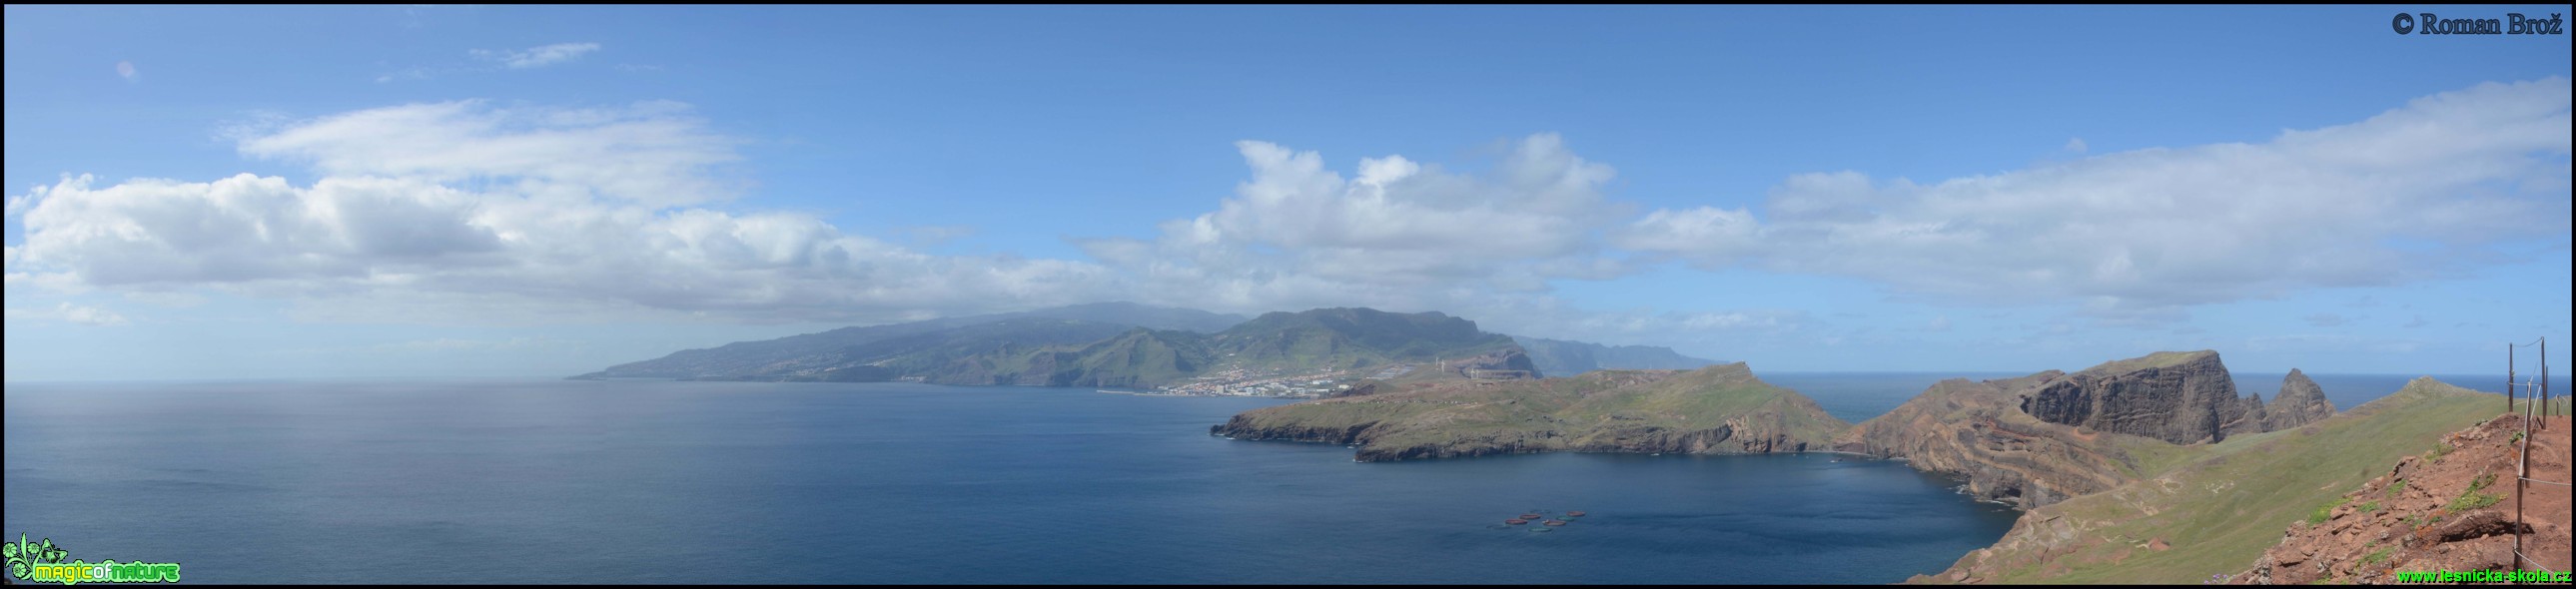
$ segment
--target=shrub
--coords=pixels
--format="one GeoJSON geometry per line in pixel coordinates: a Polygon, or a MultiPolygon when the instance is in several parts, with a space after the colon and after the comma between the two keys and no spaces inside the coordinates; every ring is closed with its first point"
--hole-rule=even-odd
{"type": "Polygon", "coordinates": [[[2468,491],[2448,505],[2448,510],[2455,513],[2482,508],[2496,504],[2501,500],[2501,495],[2497,494],[2468,491]]]}

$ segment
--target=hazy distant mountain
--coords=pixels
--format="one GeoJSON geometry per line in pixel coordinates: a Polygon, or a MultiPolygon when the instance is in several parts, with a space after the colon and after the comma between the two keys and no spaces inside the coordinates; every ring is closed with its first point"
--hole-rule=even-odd
{"type": "MultiPolygon", "coordinates": [[[[1436,312],[1394,313],[1364,308],[1333,308],[1267,313],[1255,318],[1187,309],[1114,302],[853,328],[677,352],[662,358],[619,365],[575,378],[663,378],[717,380],[866,381],[917,380],[942,384],[1148,387],[1171,383],[1222,368],[1295,371],[1342,370],[1403,363],[1443,365],[1450,375],[1507,378],[1526,376],[1569,376],[1602,369],[1694,369],[1719,363],[1649,346],[1613,346],[1571,341],[1514,337],[1482,331],[1473,321],[1436,312]]],[[[1432,370],[1417,377],[1438,377],[1432,370]]]]}
{"type": "MultiPolygon", "coordinates": [[[[937,319],[895,324],[843,328],[770,340],[731,343],[714,348],[685,350],[657,359],[619,365],[574,378],[638,378],[783,380],[799,377],[821,378],[820,369],[851,365],[852,358],[874,358],[875,363],[899,354],[885,345],[854,352],[850,348],[897,340],[897,348],[906,345],[946,346],[951,351],[977,341],[993,344],[1037,345],[1086,342],[1104,338],[1130,328],[1215,332],[1245,321],[1244,316],[1122,302],[1106,302],[1020,312],[937,319]],[[1053,326],[1042,322],[1013,324],[1044,329],[1046,333],[1016,337],[990,330],[964,335],[964,341],[905,339],[974,325],[999,323],[1016,319],[1057,319],[1099,324],[1096,328],[1053,326]],[[1090,334],[1089,338],[1062,339],[1090,334]]],[[[838,376],[840,380],[884,380],[864,377],[875,372],[864,370],[838,376]]],[[[989,348],[959,352],[965,354],[988,352],[989,348]]]]}
{"type": "Polygon", "coordinates": [[[1664,369],[1687,370],[1721,364],[1717,361],[1684,356],[1668,348],[1644,346],[1607,346],[1592,343],[1524,337],[1515,337],[1516,341],[1523,347],[1540,371],[1550,376],[1571,376],[1596,370],[1613,369],[1664,369]]]}
{"type": "Polygon", "coordinates": [[[1157,330],[1172,330],[1213,333],[1225,330],[1247,320],[1245,316],[1237,314],[1221,314],[1193,309],[1155,306],[1126,302],[1107,302],[1059,307],[990,316],[1003,318],[1034,317],[1069,319],[1101,323],[1128,325],[1157,330]]]}
{"type": "Polygon", "coordinates": [[[1536,372],[1510,337],[1480,331],[1474,322],[1436,312],[1403,314],[1360,308],[1334,308],[1266,314],[1211,335],[1177,331],[1133,330],[1103,342],[1039,350],[1004,349],[963,359],[957,364],[923,375],[928,383],[1148,387],[1166,384],[1222,367],[1281,370],[1286,373],[1363,368],[1388,364],[1451,361],[1460,372],[1477,369],[1478,373],[1536,372]]]}
{"type": "Polygon", "coordinates": [[[1318,309],[1295,313],[1275,312],[1253,318],[1117,302],[1012,313],[845,329],[675,353],[659,359],[620,365],[576,378],[663,378],[720,380],[825,381],[858,382],[912,380],[941,384],[1154,387],[1228,367],[1294,372],[1352,369],[1399,363],[1442,364],[1452,374],[1496,378],[1531,377],[1541,372],[1511,337],[1481,331],[1474,322],[1436,312],[1404,314],[1361,308],[1318,309]]]}

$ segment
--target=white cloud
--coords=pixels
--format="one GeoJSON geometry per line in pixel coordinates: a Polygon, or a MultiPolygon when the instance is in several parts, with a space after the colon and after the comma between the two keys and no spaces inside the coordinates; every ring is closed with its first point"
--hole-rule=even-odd
{"type": "MultiPolygon", "coordinates": [[[[1236,144],[1250,175],[1207,213],[1164,221],[1152,237],[1077,240],[1091,261],[931,255],[916,248],[972,229],[934,226],[899,230],[891,240],[849,233],[808,214],[711,209],[740,192],[728,175],[741,141],[716,132],[676,102],[572,110],[465,101],[394,106],[297,121],[274,116],[224,129],[245,156],[308,164],[312,182],[246,174],[200,182],[143,178],[110,185],[81,175],[9,199],[24,240],[6,250],[10,288],[167,293],[203,288],[295,302],[299,318],[339,321],[530,321],[577,317],[856,322],[1120,299],[1238,312],[1341,306],[1454,313],[1506,334],[1731,350],[1778,341],[1849,337],[1792,310],[1743,308],[1712,291],[1697,311],[1582,311],[1550,295],[1552,281],[1619,278],[1664,254],[1712,268],[1743,264],[1774,271],[1862,276],[1906,292],[1970,301],[2068,303],[2103,324],[2153,325],[2181,318],[2189,305],[2267,296],[2304,288],[2392,283],[2475,269],[2499,236],[2565,234],[2569,98],[2565,80],[2481,87],[2425,99],[2356,125],[2286,133],[2270,142],[2111,153],[2008,173],[1923,184],[1840,171],[1786,178],[1758,209],[1703,206],[1637,212],[1604,194],[1616,172],[1576,155],[1552,133],[1513,142],[1489,168],[1466,174],[1398,155],[1359,159],[1346,173],[1327,168],[1321,155],[1250,140],[1236,144]]],[[[134,301],[185,301],[159,294],[134,301]]]]}
{"type": "Polygon", "coordinates": [[[740,142],[714,133],[683,104],[663,101],[644,102],[620,108],[564,109],[495,106],[483,101],[469,100],[378,108],[305,121],[269,134],[243,138],[238,147],[245,155],[309,163],[320,173],[335,176],[385,176],[448,184],[515,182],[516,190],[553,198],[578,198],[592,194],[663,206],[729,199],[737,190],[712,175],[721,166],[740,159],[732,149],[740,142]]]}
{"type": "Polygon", "coordinates": [[[75,305],[64,301],[52,309],[32,308],[5,308],[5,318],[12,320],[58,320],[80,325],[93,326],[114,326],[125,325],[129,322],[123,316],[102,308],[75,305]]]}
{"type": "Polygon", "coordinates": [[[835,228],[806,214],[736,213],[682,206],[723,196],[710,166],[735,159],[732,140],[707,131],[675,104],[648,104],[626,109],[500,109],[462,102],[383,108],[312,120],[240,140],[243,153],[310,162],[322,175],[308,186],[248,173],[207,182],[141,179],[105,186],[86,174],[30,191],[22,218],[25,240],[8,251],[12,287],[24,281],[63,290],[106,288],[166,292],[210,285],[254,296],[315,302],[326,315],[352,307],[375,310],[375,320],[441,321],[528,309],[601,308],[712,314],[737,320],[825,320],[927,310],[964,312],[1104,300],[1107,270],[1091,263],[996,256],[937,257],[835,228]]]}
{"type": "Polygon", "coordinates": [[[140,82],[141,72],[129,61],[120,61],[115,64],[115,70],[120,77],[130,82],[140,82]]]}
{"type": "Polygon", "coordinates": [[[2331,313],[2318,313],[2302,317],[2302,320],[2316,327],[2334,327],[2343,325],[2355,320],[2331,313]]]}
{"type": "Polygon", "coordinates": [[[2361,122],[2307,131],[2286,131],[2267,143],[2211,145],[2114,153],[2005,173],[1918,184],[1902,179],[1880,181],[1852,171],[1794,176],[1772,190],[1760,220],[1748,211],[1705,207],[1659,210],[1633,222],[1615,238],[1624,247],[1679,256],[1709,269],[1744,263],[1775,271],[1859,276],[1908,292],[1956,300],[1998,303],[2081,301],[2090,315],[2132,322],[2176,318],[2185,306],[2275,296],[2306,288],[2385,285],[2455,275],[2504,259],[2490,247],[2505,240],[2563,235],[2569,230],[2570,89],[2566,78],[2507,84],[2492,83],[2427,97],[2361,122]]]}
{"type": "Polygon", "coordinates": [[[2070,138],[2066,144],[2062,147],[2062,151],[2075,154],[2082,154],[2088,151],[2089,147],[2085,141],[2079,138],[2070,138]]]}
{"type": "Polygon", "coordinates": [[[511,69],[524,69],[540,67],[570,61],[601,48],[598,43],[559,43],[520,50],[471,50],[469,54],[478,59],[502,63],[511,69]]]}
{"type": "Polygon", "coordinates": [[[1487,174],[1459,175],[1397,155],[1361,159],[1351,178],[1325,168],[1321,155],[1250,140],[1236,145],[1253,174],[1211,213],[1163,222],[1156,240],[1102,239],[1079,241],[1088,253],[1134,278],[1146,293],[1185,293],[1192,305],[1231,310],[1261,310],[1329,305],[1429,308],[1469,302],[1475,292],[1538,293],[1556,278],[1608,278],[1630,271],[1625,261],[1605,255],[1600,230],[1626,215],[1626,206],[1606,200],[1600,189],[1616,175],[1612,168],[1577,157],[1554,134],[1538,134],[1513,144],[1487,174]]]}

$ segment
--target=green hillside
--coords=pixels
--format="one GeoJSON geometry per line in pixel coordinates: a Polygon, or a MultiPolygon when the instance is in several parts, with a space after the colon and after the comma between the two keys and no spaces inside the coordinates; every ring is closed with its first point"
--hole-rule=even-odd
{"type": "Polygon", "coordinates": [[[1276,312],[1262,315],[1210,337],[1210,346],[1224,363],[1251,368],[1328,369],[1360,368],[1402,361],[1430,361],[1521,349],[1509,336],[1482,332],[1474,322],[1436,312],[1401,314],[1362,308],[1327,308],[1294,313],[1276,312]]]}
{"type": "Polygon", "coordinates": [[[2193,583],[2217,574],[2241,572],[2281,538],[2282,529],[2390,467],[2401,457],[2431,450],[2441,436],[2492,417],[2501,405],[2500,397],[2419,378],[2392,395],[2302,428],[2238,436],[2213,445],[2182,447],[2191,456],[2161,456],[2152,463],[2173,465],[2146,479],[2029,511],[1996,546],[1972,552],[1942,575],[1915,578],[1916,582],[2105,583],[2193,583]],[[2170,548],[2159,550],[2148,546],[2157,539],[2170,548]]]}
{"type": "Polygon", "coordinates": [[[1849,425],[1830,417],[1803,395],[1756,380],[1743,363],[1688,371],[1597,371],[1573,377],[1506,381],[1440,381],[1392,385],[1391,391],[1250,410],[1211,431],[1239,438],[1358,444],[1358,459],[1372,461],[1562,451],[1717,454],[1820,450],[1831,436],[1849,425]]]}

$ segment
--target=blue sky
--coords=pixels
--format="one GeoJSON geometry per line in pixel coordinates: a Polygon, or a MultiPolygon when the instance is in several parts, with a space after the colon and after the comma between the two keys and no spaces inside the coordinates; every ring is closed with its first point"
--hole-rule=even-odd
{"type": "MultiPolygon", "coordinates": [[[[1503,333],[1670,347],[1768,370],[2038,371],[2174,349],[2217,349],[2239,370],[2387,373],[2492,373],[2504,342],[2553,338],[2552,365],[2566,366],[2571,301],[2568,37],[2396,35],[2390,8],[1148,7],[8,7],[6,17],[7,379],[564,376],[686,348],[880,322],[1118,299],[1246,313],[1339,305],[1451,312],[1503,333]]],[[[2565,6],[2438,8],[2445,17],[2543,16],[2565,6]]]]}

